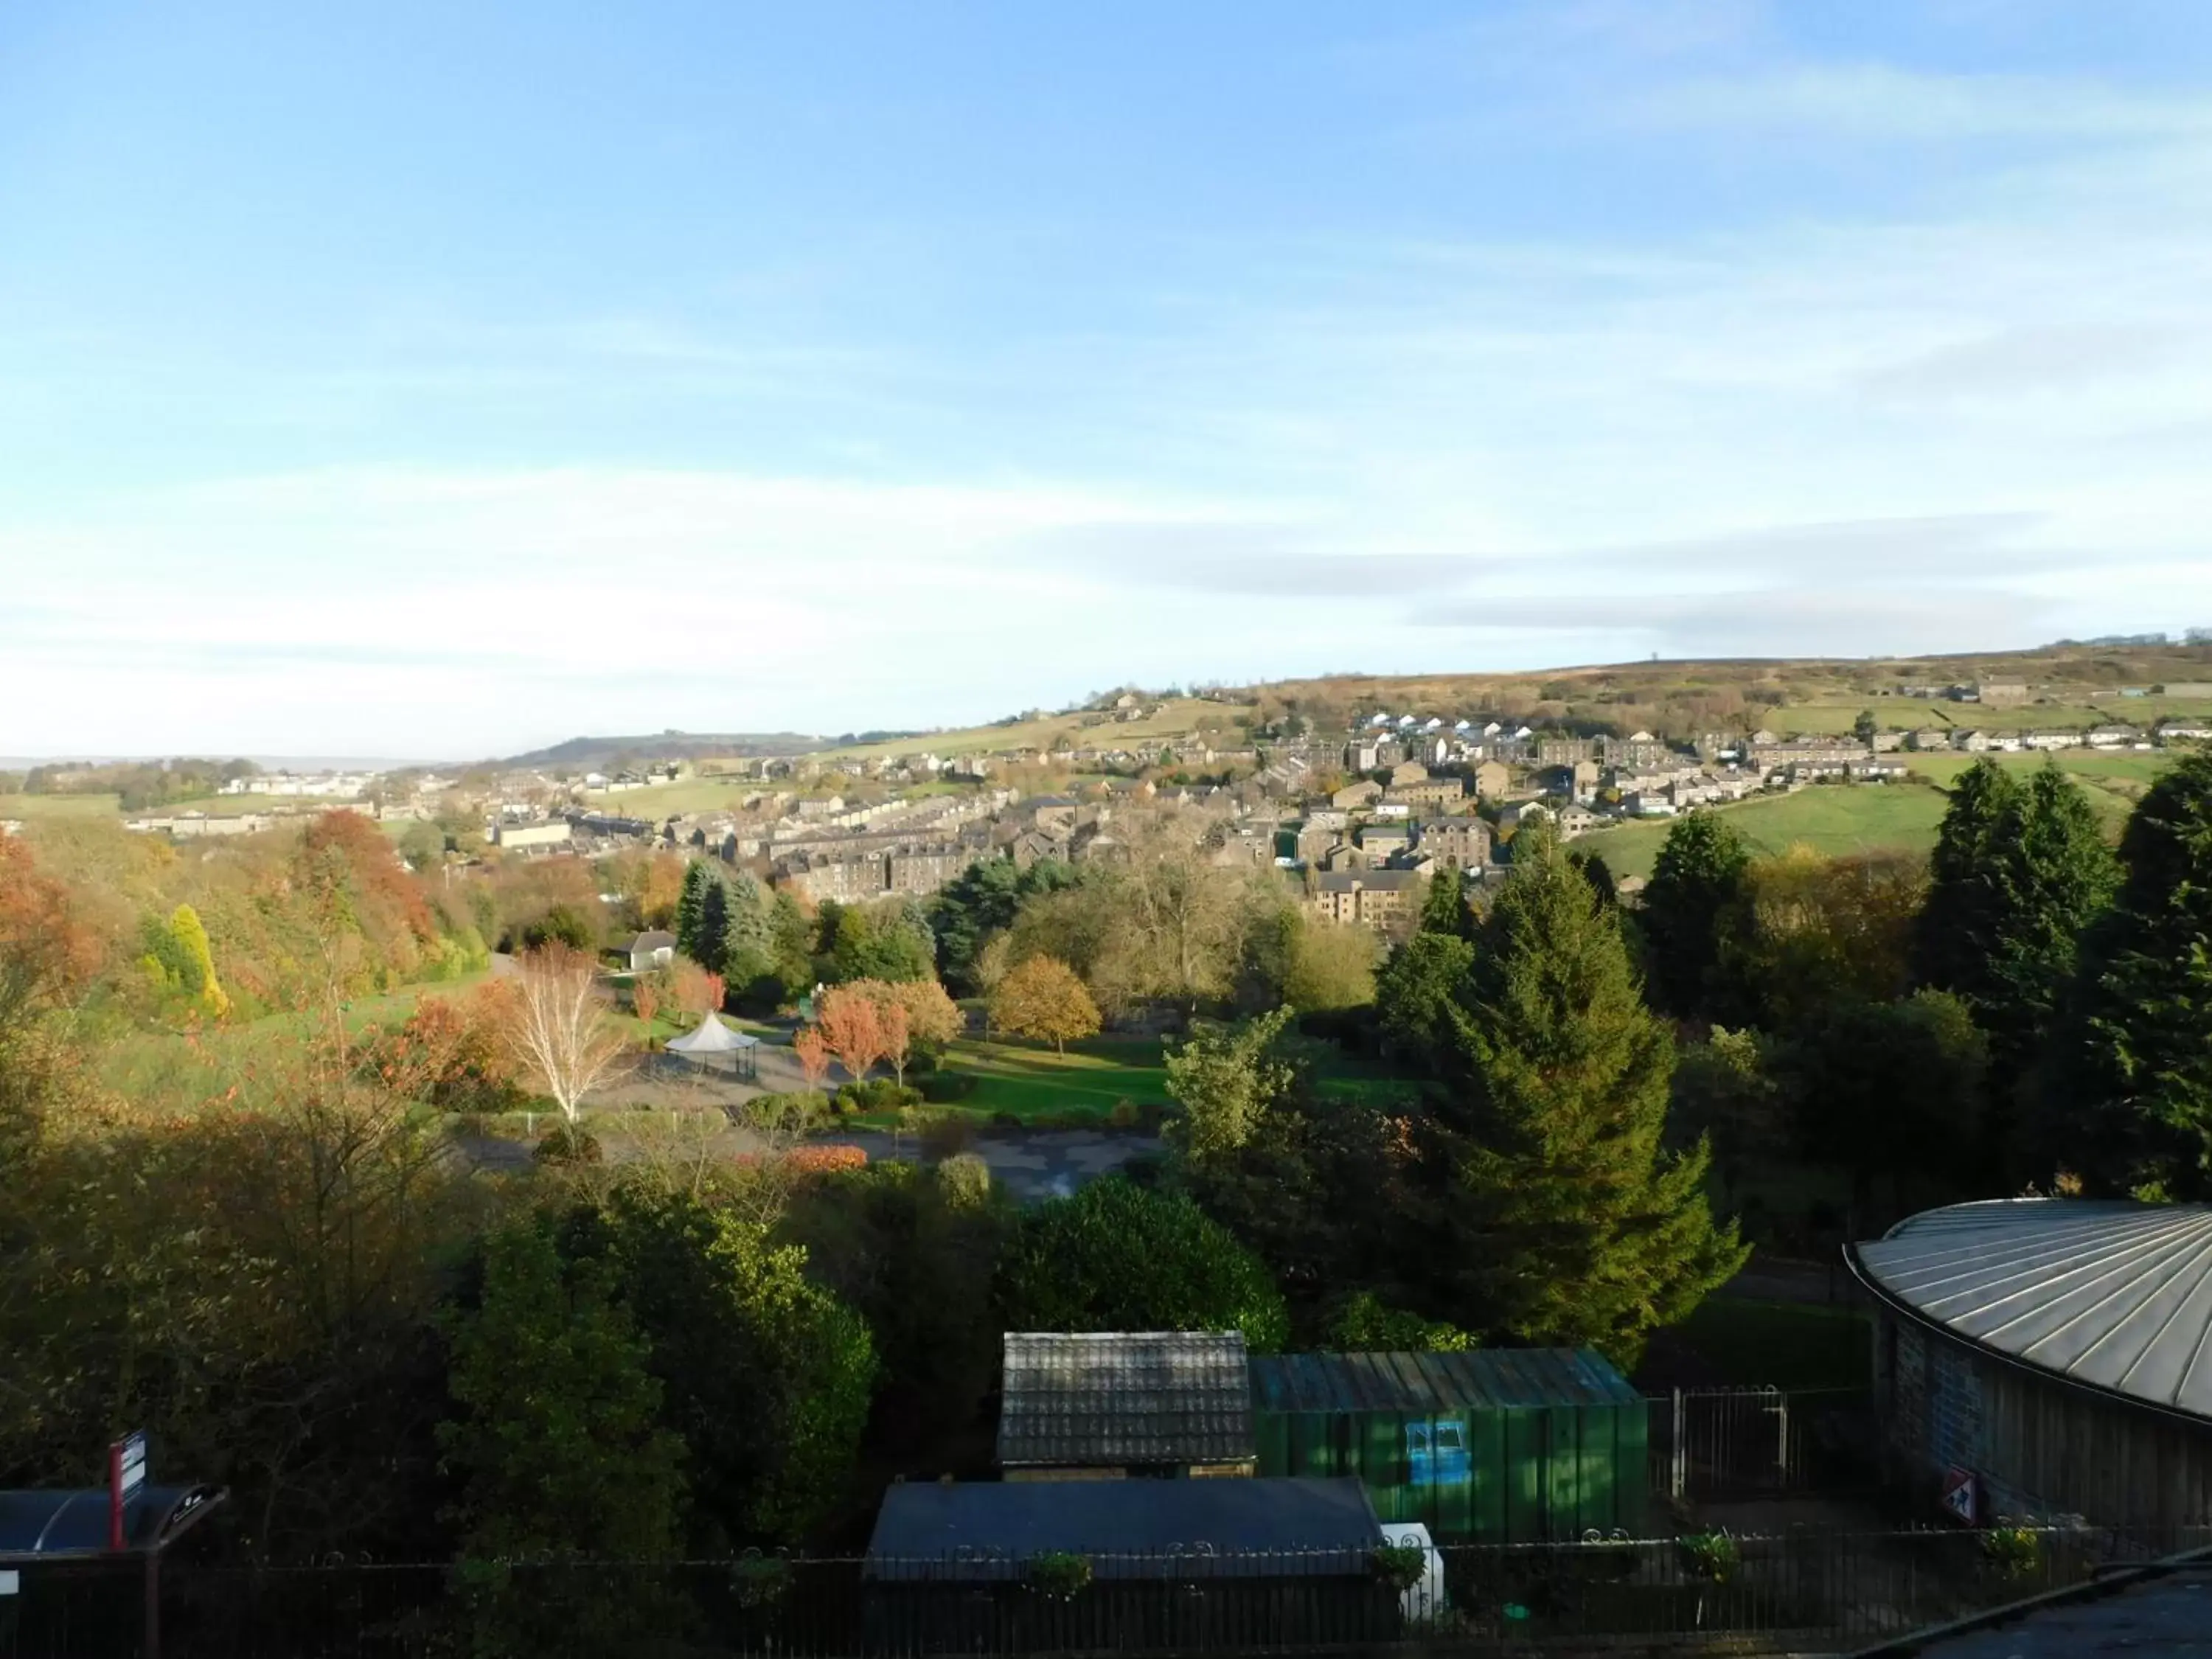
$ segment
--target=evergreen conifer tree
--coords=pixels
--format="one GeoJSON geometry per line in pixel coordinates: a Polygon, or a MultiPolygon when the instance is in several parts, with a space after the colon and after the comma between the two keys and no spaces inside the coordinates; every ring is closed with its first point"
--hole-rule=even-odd
{"type": "Polygon", "coordinates": [[[1418,926],[1419,932],[1462,939],[1471,939],[1474,930],[1474,915],[1468,902],[1461,874],[1455,867],[1439,867],[1430,878],[1418,926]]]}
{"type": "Polygon", "coordinates": [[[1443,1276],[1437,1311],[1462,1324],[1539,1343],[1596,1346],[1625,1364],[1633,1362],[1650,1328],[1684,1318],[1708,1291],[1735,1274],[1747,1254],[1732,1224],[1717,1225],[1704,1192],[1709,1145],[1672,1155],[1662,1147],[1674,1056],[1670,1034],[1643,1003],[1618,921],[1554,842],[1530,836],[1476,940],[1458,1032],[1465,1079],[1437,1103],[1433,1126],[1448,1176],[1437,1213],[1443,1236],[1432,1255],[1443,1276]]]}
{"type": "Polygon", "coordinates": [[[1985,757],[1963,772],[1954,785],[1929,864],[1930,888],[1915,934],[1914,968],[1923,983],[1966,994],[1973,1002],[1988,988],[1988,968],[1999,946],[2008,908],[2000,827],[2018,816],[2023,791],[2015,775],[1985,757]]]}
{"type": "Polygon", "coordinates": [[[2032,777],[2019,806],[2001,828],[1999,841],[2007,859],[2008,914],[1995,959],[1996,980],[1983,1018],[2008,1076],[2025,1065],[2049,1028],[2078,963],[2080,941],[2110,903],[2118,886],[2121,869],[2086,793],[2054,765],[2046,765],[2032,777]]]}
{"type": "Polygon", "coordinates": [[[709,971],[721,974],[730,952],[731,918],[731,895],[729,887],[719,871],[702,865],[708,871],[700,890],[696,925],[696,941],[689,954],[709,971]]]}
{"type": "Polygon", "coordinates": [[[2212,1197],[2212,753],[2196,753],[2183,760],[2154,783],[2130,817],[2120,843],[2121,884],[2112,909],[2084,946],[2069,1051],[2056,1108],[2058,1150],[2107,1188],[2174,1200],[2212,1197]]]}
{"type": "Polygon", "coordinates": [[[704,888],[712,873],[702,861],[689,862],[684,876],[677,903],[674,930],[680,951],[696,961],[700,960],[697,949],[700,908],[704,888]]]}
{"type": "Polygon", "coordinates": [[[2119,870],[2090,801],[2078,785],[2049,764],[2025,782],[1984,761],[1962,777],[1931,861],[1933,883],[1915,939],[1915,963],[1923,981],[1959,994],[1989,1040],[1987,1152],[2007,1185],[2021,1171],[2003,1167],[2023,1159],[2040,1164],[2049,1152],[2027,1146],[2017,1108],[2056,1025],[2077,969],[2081,939],[2112,900],[2119,870]]]}
{"type": "Polygon", "coordinates": [[[1688,1018],[1711,1015],[1723,917],[1740,892],[1752,859],[1747,846],[1735,827],[1710,811],[1678,818],[1669,829],[1644,891],[1641,921],[1649,953],[1650,986],[1655,1005],[1677,1018],[1688,1018]]]}

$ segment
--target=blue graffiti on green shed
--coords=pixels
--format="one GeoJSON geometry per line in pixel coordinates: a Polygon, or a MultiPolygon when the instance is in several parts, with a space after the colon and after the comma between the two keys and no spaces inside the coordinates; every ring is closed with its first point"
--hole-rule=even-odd
{"type": "Polygon", "coordinates": [[[1364,1482],[1382,1520],[1425,1522],[1437,1538],[1520,1541],[1577,1536],[1590,1529],[1642,1531],[1648,1492],[1646,1403],[1605,1358],[1589,1350],[1546,1349],[1441,1353],[1312,1354],[1256,1357],[1250,1362],[1261,1475],[1356,1476],[1364,1482]]]}

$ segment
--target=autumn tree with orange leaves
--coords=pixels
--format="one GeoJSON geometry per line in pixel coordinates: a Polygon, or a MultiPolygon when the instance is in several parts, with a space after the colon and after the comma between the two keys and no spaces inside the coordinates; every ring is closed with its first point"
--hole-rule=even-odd
{"type": "Polygon", "coordinates": [[[830,988],[818,1001],[817,1027],[828,1050],[837,1057],[852,1079],[858,1082],[876,1061],[888,1054],[887,1036],[881,1004],[857,984],[830,988]]]}
{"type": "Polygon", "coordinates": [[[829,1045],[817,1029],[811,1026],[799,1030],[793,1037],[792,1046],[809,1088],[819,1091],[826,1079],[831,1059],[829,1045]]]}
{"type": "Polygon", "coordinates": [[[1097,1034],[1101,1024],[1099,1011],[1082,981],[1066,963],[1050,956],[1036,956],[1012,969],[994,988],[989,1007],[994,1025],[1015,1036],[1052,1041],[1057,1051],[1064,1054],[1066,1041],[1097,1034]]]}
{"type": "Polygon", "coordinates": [[[828,994],[829,999],[860,998],[874,1006],[878,1042],[873,1057],[890,1062],[902,1087],[905,1071],[918,1052],[939,1052],[964,1030],[964,1016],[936,980],[889,981],[866,978],[848,982],[828,994]]]}
{"type": "Polygon", "coordinates": [[[84,985],[99,965],[100,951],[96,939],[74,917],[64,884],[40,870],[28,847],[15,836],[0,834],[0,1051],[40,1012],[68,998],[84,985]]]}

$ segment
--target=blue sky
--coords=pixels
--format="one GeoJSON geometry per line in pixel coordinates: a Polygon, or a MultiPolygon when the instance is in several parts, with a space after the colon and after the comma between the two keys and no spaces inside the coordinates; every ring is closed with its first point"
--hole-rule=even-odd
{"type": "Polygon", "coordinates": [[[1983,648],[2212,621],[2212,31],[2198,3],[1548,0],[1538,5],[947,6],[15,3],[0,8],[0,629],[15,690],[0,705],[0,753],[222,751],[475,755],[586,732],[959,724],[1110,685],[1347,671],[1474,671],[1665,655],[1983,648]]]}

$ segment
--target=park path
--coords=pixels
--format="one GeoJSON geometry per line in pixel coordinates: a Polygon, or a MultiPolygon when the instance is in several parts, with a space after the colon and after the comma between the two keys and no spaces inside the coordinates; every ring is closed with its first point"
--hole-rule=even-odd
{"type": "MultiPolygon", "coordinates": [[[[1163,1147],[1158,1136],[1085,1130],[999,1130],[980,1133],[968,1150],[985,1161],[996,1184],[1025,1204],[1073,1193],[1078,1187],[1163,1147]]],[[[872,1161],[917,1162],[921,1156],[915,1137],[864,1130],[832,1133],[808,1139],[808,1146],[855,1146],[872,1161]]],[[[455,1144],[476,1169],[514,1172],[530,1167],[532,1147],[525,1142],[496,1137],[457,1137],[455,1144]]],[[[728,1156],[740,1156],[753,1145],[740,1129],[727,1131],[728,1156]]],[[[617,1140],[609,1146],[610,1155],[619,1162],[629,1151],[617,1140]]]]}
{"type": "MultiPolygon", "coordinates": [[[[1068,1194],[1084,1183],[1163,1147],[1158,1136],[1108,1130],[998,1128],[980,1125],[969,1149],[986,1163],[996,1184],[1024,1203],[1068,1194]]],[[[586,1100],[587,1122],[613,1128],[631,1110],[661,1108],[727,1111],[765,1093],[796,1092],[809,1086],[789,1043],[769,1038],[755,1050],[756,1076],[743,1079],[726,1072],[702,1072],[672,1056],[655,1055],[613,1086],[595,1092],[586,1100]]],[[[915,1136],[863,1129],[831,1131],[809,1138],[809,1145],[857,1146],[873,1161],[919,1162],[921,1152],[915,1136]]],[[[529,1167],[531,1147],[524,1142],[479,1137],[459,1143],[464,1152],[477,1168],[511,1170],[529,1167]]],[[[734,1125],[719,1149],[732,1158],[757,1149],[759,1142],[734,1125]]],[[[608,1153],[617,1159],[626,1155],[621,1138],[608,1137],[608,1153]]]]}

